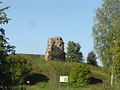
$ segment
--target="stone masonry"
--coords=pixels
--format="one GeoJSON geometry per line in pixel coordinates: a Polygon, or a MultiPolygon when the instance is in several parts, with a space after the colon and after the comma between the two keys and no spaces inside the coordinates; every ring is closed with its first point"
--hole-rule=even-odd
{"type": "Polygon", "coordinates": [[[48,38],[48,42],[47,47],[45,54],[45,59],[46,61],[50,60],[50,56],[51,58],[50,53],[51,51],[52,53],[55,49],[55,46],[57,48],[58,52],[61,52],[58,57],[61,57],[58,59],[64,61],[65,59],[64,45],[64,43],[61,37],[55,37],[53,38],[48,38]]]}

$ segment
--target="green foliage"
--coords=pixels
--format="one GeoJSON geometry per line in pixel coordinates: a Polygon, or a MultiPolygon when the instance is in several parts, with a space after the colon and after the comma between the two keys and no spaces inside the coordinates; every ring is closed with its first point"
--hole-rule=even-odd
{"type": "Polygon", "coordinates": [[[16,47],[11,45],[10,45],[7,40],[8,40],[8,37],[7,39],[5,35],[5,31],[2,27],[0,30],[0,53],[6,56],[9,52],[10,54],[10,52],[14,54],[15,52],[14,48],[16,47]]]}
{"type": "Polygon", "coordinates": [[[28,61],[24,58],[19,56],[13,55],[14,56],[10,56],[7,58],[8,62],[9,71],[9,75],[11,79],[10,83],[13,85],[17,85],[21,84],[26,83],[27,79],[27,78],[29,75],[32,69],[30,62],[29,64],[28,61]]]}
{"type": "Polygon", "coordinates": [[[95,48],[98,54],[98,55],[102,61],[104,66],[106,70],[109,69],[110,69],[113,59],[112,56],[113,58],[113,52],[110,51],[111,48],[114,43],[119,36],[120,38],[120,30],[118,26],[120,25],[120,23],[115,24],[115,23],[120,21],[120,4],[119,6],[120,1],[118,0],[104,0],[104,2],[101,8],[98,8],[96,14],[96,21],[93,28],[93,34],[95,42],[95,48]]]}
{"type": "Polygon", "coordinates": [[[67,51],[66,55],[67,61],[78,62],[83,62],[83,56],[82,52],[80,52],[81,47],[79,43],[76,43],[72,41],[69,41],[68,44],[67,51]]]}
{"type": "Polygon", "coordinates": [[[113,48],[110,50],[113,52],[114,56],[114,60],[112,66],[113,64],[113,71],[115,75],[117,80],[120,81],[120,39],[116,41],[113,48]]]}
{"type": "Polygon", "coordinates": [[[50,57],[48,58],[51,60],[61,60],[61,61],[65,60],[65,53],[61,50],[59,50],[61,49],[56,46],[53,46],[53,51],[49,52],[50,57]]]}
{"type": "Polygon", "coordinates": [[[90,84],[91,71],[90,70],[85,64],[80,64],[76,66],[71,70],[70,74],[69,78],[70,76],[70,83],[72,83],[76,86],[78,87],[79,86],[84,86],[90,84]]]}
{"type": "MultiPolygon", "coordinates": [[[[5,55],[7,55],[7,53],[12,51],[13,52],[15,51],[13,50],[15,47],[10,45],[7,40],[9,39],[7,38],[6,38],[5,34],[5,30],[2,28],[0,28],[0,54],[2,54],[2,56],[5,55]]],[[[5,10],[9,8],[10,7],[7,7],[0,9],[0,24],[3,24],[8,23],[9,19],[7,17],[7,13],[6,15],[5,10]]],[[[2,3],[1,1],[0,5],[2,3]]]]}
{"type": "Polygon", "coordinates": [[[97,63],[96,58],[97,60],[96,54],[92,51],[88,53],[87,59],[87,63],[92,65],[97,66],[97,63]]]}
{"type": "MultiPolygon", "coordinates": [[[[6,10],[10,7],[5,7],[1,9],[0,10],[0,24],[4,24],[9,22],[7,21],[11,20],[8,18],[6,12],[5,14],[5,10],[6,10]]],[[[0,5],[2,3],[1,1],[0,5]]]]}
{"type": "Polygon", "coordinates": [[[119,63],[119,60],[116,58],[120,57],[115,55],[119,53],[120,52],[114,53],[115,50],[115,52],[117,51],[117,47],[115,46],[118,40],[120,40],[120,0],[104,0],[102,7],[97,9],[96,16],[96,21],[93,28],[93,33],[95,44],[95,48],[98,54],[98,55],[102,61],[103,62],[104,70],[109,73],[111,74],[111,85],[112,85],[114,77],[116,77],[117,73],[116,75],[116,70],[120,71],[119,70],[120,66],[116,64],[119,63]]]}
{"type": "MultiPolygon", "coordinates": [[[[9,53],[14,53],[15,52],[14,48],[16,47],[10,45],[8,42],[8,38],[6,38],[5,34],[5,30],[2,28],[0,28],[0,85],[5,86],[7,86],[10,80],[9,69],[8,64],[6,58],[6,57],[8,54],[9,53]]],[[[5,10],[9,8],[10,7],[4,7],[6,8],[1,8],[0,11],[0,24],[3,24],[8,23],[9,19],[7,17],[7,13],[6,15],[5,10]]],[[[0,5],[2,3],[1,1],[0,5]]]]}
{"type": "MultiPolygon", "coordinates": [[[[40,82],[39,82],[34,85],[30,85],[24,86],[27,88],[25,89],[32,90],[40,90],[38,89],[45,90],[59,90],[57,89],[63,90],[67,90],[67,85],[62,83],[60,85],[60,89],[59,86],[59,76],[62,75],[68,75],[68,77],[70,73],[72,68],[75,67],[81,63],[73,62],[63,62],[59,61],[55,60],[57,61],[52,60],[48,62],[43,59],[42,61],[42,57],[44,56],[39,55],[25,54],[16,54],[17,57],[17,55],[23,57],[27,59],[27,61],[32,63],[32,65],[31,65],[33,69],[32,72],[32,74],[37,73],[47,76],[49,79],[49,81],[47,82],[45,82],[46,84],[45,83],[45,88],[41,88],[44,87],[44,86],[44,82],[40,82]],[[43,70],[42,71],[42,72],[39,71],[43,70]],[[42,83],[43,85],[43,86],[41,85],[42,83]],[[38,84],[40,83],[40,85],[38,84]]],[[[91,71],[91,75],[92,73],[91,77],[95,77],[93,78],[99,79],[103,81],[105,80],[109,83],[107,80],[109,80],[110,76],[107,74],[103,72],[102,71],[102,67],[97,67],[92,65],[86,64],[90,69],[91,71]]],[[[101,89],[105,88],[105,90],[111,90],[113,89],[110,89],[110,85],[108,86],[107,87],[105,83],[99,83],[98,85],[98,83],[86,86],[85,87],[75,88],[69,83],[68,86],[68,90],[100,90],[98,89],[103,90],[101,89]],[[109,89],[107,89],[108,87],[109,89]]],[[[97,80],[93,81],[96,82],[96,81],[97,80]]]]}

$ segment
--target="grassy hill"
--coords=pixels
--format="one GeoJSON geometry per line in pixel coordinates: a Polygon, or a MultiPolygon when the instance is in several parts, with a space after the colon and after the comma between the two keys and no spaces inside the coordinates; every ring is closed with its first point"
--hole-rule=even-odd
{"type": "Polygon", "coordinates": [[[30,82],[32,83],[30,85],[26,85],[27,90],[108,90],[106,89],[110,90],[109,87],[108,81],[109,81],[110,76],[107,74],[102,72],[102,69],[103,68],[94,66],[90,65],[86,65],[91,69],[93,80],[94,83],[91,85],[79,88],[75,88],[68,84],[68,87],[67,84],[63,83],[59,83],[59,76],[62,75],[69,75],[71,68],[72,68],[78,64],[82,64],[81,63],[69,62],[51,61],[45,61],[44,59],[44,55],[40,55],[26,54],[15,54],[25,58],[31,63],[32,63],[33,71],[32,69],[31,78],[30,76],[31,80],[30,82]]]}

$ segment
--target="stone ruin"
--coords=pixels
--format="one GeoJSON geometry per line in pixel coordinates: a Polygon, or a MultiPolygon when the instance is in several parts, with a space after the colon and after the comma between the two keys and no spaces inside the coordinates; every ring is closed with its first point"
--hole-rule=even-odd
{"type": "Polygon", "coordinates": [[[64,45],[64,43],[61,37],[55,37],[53,38],[48,38],[48,42],[47,47],[45,54],[45,59],[46,61],[51,60],[54,56],[51,55],[51,53],[54,53],[56,55],[57,59],[58,59],[62,61],[66,60],[65,59],[64,45]],[[57,56],[56,54],[57,52],[57,56]]]}

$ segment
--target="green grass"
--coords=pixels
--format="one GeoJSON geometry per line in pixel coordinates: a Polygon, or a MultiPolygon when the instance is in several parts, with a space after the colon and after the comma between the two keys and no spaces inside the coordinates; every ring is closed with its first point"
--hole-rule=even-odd
{"type": "Polygon", "coordinates": [[[85,87],[75,88],[70,85],[69,84],[67,89],[67,85],[61,84],[60,88],[59,85],[59,76],[62,75],[69,75],[71,68],[72,68],[78,64],[82,64],[81,63],[69,62],[51,61],[45,61],[43,57],[45,56],[41,55],[43,56],[40,55],[26,54],[16,54],[25,58],[31,63],[32,63],[32,67],[33,67],[32,73],[36,73],[44,75],[49,78],[48,82],[40,82],[34,85],[30,85],[26,86],[27,90],[110,90],[109,86],[109,82],[108,82],[110,77],[109,75],[103,72],[102,73],[102,69],[101,67],[91,66],[93,65],[89,65],[87,66],[91,69],[92,75],[92,77],[94,77],[103,81],[103,83],[99,83],[92,85],[87,86],[85,87]]]}

